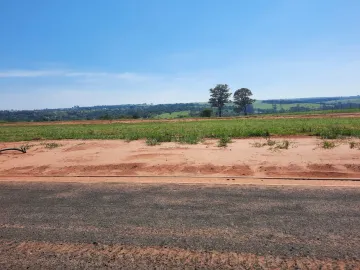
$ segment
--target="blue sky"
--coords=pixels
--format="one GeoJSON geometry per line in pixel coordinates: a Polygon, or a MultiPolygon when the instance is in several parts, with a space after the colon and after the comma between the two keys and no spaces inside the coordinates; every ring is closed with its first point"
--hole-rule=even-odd
{"type": "Polygon", "coordinates": [[[74,106],[139,103],[167,103],[208,101],[209,89],[219,83],[228,83],[233,91],[242,87],[251,88],[256,99],[325,96],[358,95],[360,91],[360,1],[354,0],[154,0],[0,0],[0,109],[24,109],[70,107],[74,106]]]}

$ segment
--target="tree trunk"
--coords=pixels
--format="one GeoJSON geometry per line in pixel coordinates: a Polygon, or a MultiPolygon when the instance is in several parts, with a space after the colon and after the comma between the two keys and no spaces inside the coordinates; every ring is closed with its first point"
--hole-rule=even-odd
{"type": "Polygon", "coordinates": [[[244,115],[247,116],[247,106],[245,106],[244,109],[244,115]]]}
{"type": "Polygon", "coordinates": [[[219,106],[218,110],[219,112],[219,117],[222,117],[222,107],[219,106]]]}

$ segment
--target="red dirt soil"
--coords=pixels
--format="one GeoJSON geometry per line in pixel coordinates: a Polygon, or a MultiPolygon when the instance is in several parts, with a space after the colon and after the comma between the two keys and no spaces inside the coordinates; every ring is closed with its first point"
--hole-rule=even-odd
{"type": "MultiPolygon", "coordinates": [[[[86,141],[78,140],[72,140],[56,141],[61,144],[58,148],[46,149],[44,142],[29,142],[30,148],[26,154],[18,152],[4,152],[0,154],[0,177],[20,176],[167,176],[244,177],[294,177],[317,178],[360,178],[360,149],[350,149],[349,142],[345,140],[337,142],[337,147],[330,149],[324,149],[320,147],[320,139],[312,138],[291,137],[287,139],[291,142],[289,149],[272,149],[268,146],[254,147],[254,143],[264,143],[265,139],[246,139],[236,140],[225,148],[217,148],[217,141],[211,139],[199,145],[182,145],[174,143],[164,143],[158,146],[147,146],[144,141],[127,142],[118,140],[90,140],[86,141]]],[[[28,143],[20,142],[18,143],[0,143],[0,148],[17,147],[28,143]]],[[[280,142],[285,138],[280,138],[276,141],[280,142]]]]}

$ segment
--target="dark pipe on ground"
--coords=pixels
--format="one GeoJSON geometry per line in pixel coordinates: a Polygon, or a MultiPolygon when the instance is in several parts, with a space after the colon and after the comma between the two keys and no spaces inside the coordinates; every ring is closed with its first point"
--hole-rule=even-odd
{"type": "Polygon", "coordinates": [[[10,148],[0,149],[0,153],[6,151],[19,151],[23,153],[26,153],[26,148],[24,147],[20,147],[22,148],[10,148]]]}

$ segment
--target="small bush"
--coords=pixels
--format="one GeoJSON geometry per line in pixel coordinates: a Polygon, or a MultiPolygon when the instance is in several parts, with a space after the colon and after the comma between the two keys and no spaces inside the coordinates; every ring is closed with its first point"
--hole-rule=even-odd
{"type": "Polygon", "coordinates": [[[329,141],[323,141],[322,144],[322,148],[327,149],[331,149],[335,147],[336,147],[335,142],[329,141]]]}
{"type": "Polygon", "coordinates": [[[287,140],[282,141],[281,143],[277,143],[276,147],[274,148],[279,149],[288,149],[290,145],[290,142],[287,140]]]}
{"type": "Polygon", "coordinates": [[[200,117],[211,117],[213,112],[212,109],[208,108],[207,108],[203,110],[202,110],[200,114],[200,117]]]}
{"type": "Polygon", "coordinates": [[[252,144],[253,147],[260,148],[266,145],[259,142],[256,142],[252,144]]]}
{"type": "Polygon", "coordinates": [[[179,143],[190,144],[198,144],[201,140],[201,138],[199,136],[195,135],[187,135],[185,136],[180,136],[175,140],[178,141],[179,143]]]}
{"type": "Polygon", "coordinates": [[[360,149],[360,143],[352,141],[349,143],[349,145],[350,149],[354,149],[355,148],[360,149]]]}
{"type": "Polygon", "coordinates": [[[274,146],[276,143],[276,141],[268,139],[266,143],[266,145],[270,146],[274,146]]]}
{"type": "Polygon", "coordinates": [[[218,147],[227,147],[227,144],[230,143],[231,143],[231,138],[229,137],[224,137],[220,138],[218,145],[218,147]]]}
{"type": "Polygon", "coordinates": [[[146,143],[148,146],[153,146],[158,145],[161,143],[159,142],[158,141],[158,140],[154,138],[147,138],[146,143]]]}

